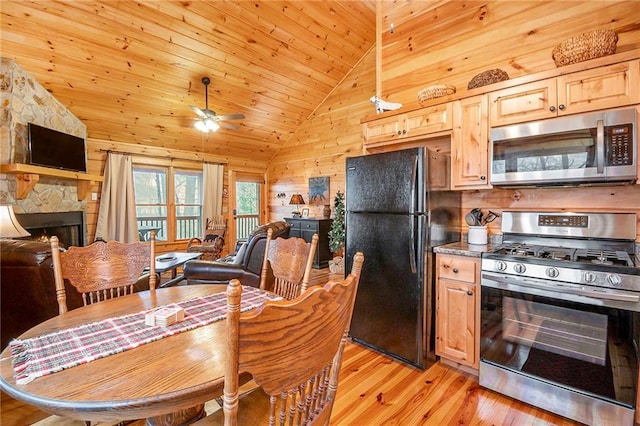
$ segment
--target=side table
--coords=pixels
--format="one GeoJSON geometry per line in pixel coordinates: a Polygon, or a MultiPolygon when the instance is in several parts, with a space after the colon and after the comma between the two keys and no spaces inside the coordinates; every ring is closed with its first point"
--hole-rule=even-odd
{"type": "Polygon", "coordinates": [[[307,242],[311,242],[313,235],[318,233],[318,243],[313,264],[313,269],[320,269],[328,267],[329,260],[333,259],[329,248],[328,235],[331,225],[333,219],[298,218],[285,218],[285,221],[291,225],[289,236],[294,237],[302,238],[307,242]]]}

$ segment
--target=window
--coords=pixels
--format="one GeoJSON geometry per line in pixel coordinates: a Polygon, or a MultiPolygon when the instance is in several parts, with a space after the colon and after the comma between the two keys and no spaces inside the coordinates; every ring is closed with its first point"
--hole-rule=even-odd
{"type": "Polygon", "coordinates": [[[172,241],[197,237],[201,237],[203,231],[202,220],[202,172],[194,171],[175,170],[171,167],[149,167],[135,166],[133,171],[136,205],[136,212],[139,231],[142,239],[152,230],[156,231],[157,240],[172,241]],[[168,202],[174,200],[173,204],[168,202]]]}
{"type": "Polygon", "coordinates": [[[202,236],[204,228],[202,224],[202,186],[203,182],[202,173],[194,172],[175,172],[175,186],[176,230],[177,232],[176,239],[187,239],[202,236]]]}

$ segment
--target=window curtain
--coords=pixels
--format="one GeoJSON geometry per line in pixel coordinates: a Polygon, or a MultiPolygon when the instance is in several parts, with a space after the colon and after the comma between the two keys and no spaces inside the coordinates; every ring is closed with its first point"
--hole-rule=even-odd
{"type": "Polygon", "coordinates": [[[96,232],[96,239],[101,238],[105,240],[115,240],[126,243],[139,241],[139,237],[136,217],[135,194],[134,189],[132,160],[130,156],[116,153],[109,153],[106,161],[105,172],[101,195],[96,232]]]}
{"type": "Polygon", "coordinates": [[[223,188],[224,166],[219,164],[209,164],[205,163],[203,166],[203,220],[206,224],[206,219],[214,219],[222,214],[222,200],[223,188]]]}

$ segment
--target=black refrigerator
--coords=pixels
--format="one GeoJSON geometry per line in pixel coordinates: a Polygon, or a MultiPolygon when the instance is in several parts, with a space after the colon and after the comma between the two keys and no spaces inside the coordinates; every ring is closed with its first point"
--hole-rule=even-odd
{"type": "Polygon", "coordinates": [[[350,332],[353,340],[417,367],[426,368],[435,360],[435,321],[434,258],[431,247],[459,240],[460,193],[449,190],[449,157],[423,148],[412,149],[348,158],[346,165],[346,215],[345,272],[350,271],[355,252],[362,251],[365,259],[355,303],[350,332]]]}

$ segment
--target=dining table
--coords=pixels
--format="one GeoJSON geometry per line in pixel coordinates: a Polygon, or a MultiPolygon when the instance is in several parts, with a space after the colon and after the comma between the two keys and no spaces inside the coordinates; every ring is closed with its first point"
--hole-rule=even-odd
{"type": "MultiPolygon", "coordinates": [[[[107,422],[147,418],[147,424],[182,424],[204,415],[204,403],[223,394],[226,339],[226,320],[218,320],[213,322],[114,354],[34,379],[24,384],[18,384],[12,363],[12,355],[9,346],[2,351],[0,363],[0,388],[14,398],[53,414],[79,420],[107,422]]],[[[226,291],[226,285],[190,285],[163,288],[135,293],[79,308],[45,321],[19,336],[19,341],[107,319],[124,316],[226,291]]]]}

